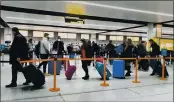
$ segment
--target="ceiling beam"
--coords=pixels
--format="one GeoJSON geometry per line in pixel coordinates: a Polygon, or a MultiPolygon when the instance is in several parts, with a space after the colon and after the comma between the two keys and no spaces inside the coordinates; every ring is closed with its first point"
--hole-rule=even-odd
{"type": "Polygon", "coordinates": [[[129,27],[120,29],[107,31],[98,33],[97,34],[107,33],[117,31],[121,31],[131,29],[143,27],[148,25],[141,25],[139,26],[129,27]]]}
{"type": "Polygon", "coordinates": [[[62,12],[49,11],[41,10],[33,9],[25,8],[17,7],[7,6],[1,5],[1,10],[8,11],[18,12],[25,13],[36,14],[45,15],[56,16],[67,17],[65,16],[79,17],[81,19],[86,19],[93,20],[102,21],[117,22],[123,23],[136,24],[144,24],[153,23],[151,22],[142,21],[132,20],[121,19],[113,18],[105,17],[93,16],[85,15],[73,14],[62,12]]]}
{"type": "Polygon", "coordinates": [[[110,29],[101,29],[93,28],[89,28],[75,27],[64,26],[56,25],[49,25],[37,24],[29,23],[25,23],[11,22],[6,22],[9,24],[23,25],[27,25],[36,26],[40,26],[49,27],[53,27],[66,28],[76,29],[89,30],[95,30],[104,31],[102,30],[107,31],[110,29]]]}
{"type": "Polygon", "coordinates": [[[174,22],[174,20],[170,20],[170,21],[161,22],[161,24],[169,23],[174,22]]]}
{"type": "MultiPolygon", "coordinates": [[[[23,25],[37,26],[51,27],[55,27],[66,28],[78,29],[89,30],[104,31],[112,31],[114,30],[106,29],[101,29],[91,28],[87,28],[73,27],[62,26],[52,25],[45,25],[39,24],[25,23],[11,22],[6,22],[9,24],[23,25]]],[[[128,31],[114,31],[117,32],[122,32],[135,33],[141,33],[145,34],[147,32],[142,32],[128,31]]],[[[25,30],[27,29],[22,29],[25,30]]]]}
{"type": "Polygon", "coordinates": [[[0,17],[0,23],[5,29],[6,27],[9,28],[8,24],[0,17]]]}
{"type": "Polygon", "coordinates": [[[162,24],[162,27],[174,28],[174,25],[164,24],[162,24]]]}

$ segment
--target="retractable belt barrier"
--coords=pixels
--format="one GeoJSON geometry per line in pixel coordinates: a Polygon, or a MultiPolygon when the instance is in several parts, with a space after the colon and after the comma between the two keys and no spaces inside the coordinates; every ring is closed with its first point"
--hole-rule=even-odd
{"type": "Polygon", "coordinates": [[[106,61],[109,60],[134,60],[136,61],[135,70],[135,80],[131,81],[134,83],[140,83],[140,81],[138,79],[138,60],[142,60],[157,59],[163,59],[162,68],[162,75],[161,80],[166,80],[165,76],[164,78],[165,64],[165,59],[174,59],[174,57],[170,58],[171,57],[160,57],[152,58],[146,57],[144,58],[53,58],[49,59],[35,60],[30,60],[20,61],[20,59],[17,59],[21,62],[19,63],[35,62],[45,61],[49,62],[47,61],[54,61],[54,73],[53,84],[53,88],[50,88],[49,91],[54,92],[60,91],[60,88],[57,88],[56,83],[56,65],[57,67],[56,62],[58,60],[65,60],[63,61],[70,60],[104,60],[104,70],[103,79],[103,83],[99,84],[104,87],[109,86],[109,85],[106,81],[106,61]]]}

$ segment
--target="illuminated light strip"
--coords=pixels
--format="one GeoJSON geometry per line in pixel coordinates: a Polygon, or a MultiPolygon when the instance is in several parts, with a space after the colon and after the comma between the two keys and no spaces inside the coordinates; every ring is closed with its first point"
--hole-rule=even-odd
{"type": "Polygon", "coordinates": [[[74,25],[75,26],[83,26],[81,27],[90,26],[94,26],[98,27],[96,26],[101,27],[112,28],[116,29],[117,28],[122,28],[124,27],[112,26],[107,26],[101,25],[87,24],[82,24],[84,25],[80,24],[74,24],[68,23],[68,24],[64,22],[56,21],[45,20],[35,19],[24,18],[18,17],[7,17],[5,18],[10,19],[23,20],[33,21],[46,22],[57,23],[64,24],[68,26],[74,25]]]}
{"type": "MultiPolygon", "coordinates": [[[[64,22],[58,21],[43,20],[37,19],[22,18],[20,17],[5,17],[8,19],[24,20],[33,21],[45,22],[56,23],[64,24],[68,26],[83,26],[81,27],[90,26],[94,26],[98,27],[96,26],[101,27],[112,28],[116,29],[116,28],[120,29],[118,28],[124,28],[120,26],[119,27],[117,26],[109,26],[101,25],[87,24],[82,24],[84,25],[80,24],[68,24],[64,22]]],[[[147,29],[139,28],[138,29],[134,29],[134,30],[139,31],[145,31],[146,33],[147,29]]],[[[164,33],[173,33],[173,31],[163,30],[164,33]]]]}
{"type": "Polygon", "coordinates": [[[120,10],[129,11],[143,13],[156,15],[160,15],[164,16],[173,17],[173,15],[172,14],[168,14],[160,12],[149,11],[141,10],[134,9],[128,8],[119,7],[107,5],[100,4],[92,3],[81,1],[63,1],[66,2],[75,3],[79,4],[83,4],[92,6],[103,7],[112,9],[116,9],[120,10]]]}

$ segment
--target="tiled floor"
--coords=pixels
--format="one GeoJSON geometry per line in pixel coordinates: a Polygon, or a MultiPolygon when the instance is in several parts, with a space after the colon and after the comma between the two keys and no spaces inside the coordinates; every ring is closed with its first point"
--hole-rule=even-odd
{"type": "MultiPolygon", "coordinates": [[[[116,79],[110,78],[112,79],[106,82],[110,84],[110,86],[108,87],[102,87],[99,85],[103,82],[99,79],[100,77],[95,68],[91,67],[89,68],[90,72],[90,80],[86,81],[82,80],[81,78],[84,74],[84,73],[79,64],[77,68],[78,68],[76,73],[77,74],[73,76],[73,80],[66,80],[64,75],[64,71],[62,69],[61,75],[57,77],[57,87],[59,87],[62,89],[58,92],[49,92],[49,87],[50,89],[53,85],[53,76],[47,76],[46,79],[46,83],[43,88],[44,89],[34,90],[30,90],[29,86],[22,86],[21,84],[25,81],[23,76],[22,73],[18,73],[18,85],[20,85],[16,88],[11,88],[7,89],[6,90],[5,85],[10,83],[11,79],[11,66],[9,65],[1,66],[1,101],[17,101],[15,102],[22,101],[20,102],[27,101],[64,101],[62,102],[71,101],[101,101],[99,102],[106,101],[173,101],[173,68],[169,67],[168,66],[168,71],[170,75],[170,77],[165,81],[159,80],[161,79],[155,76],[151,77],[149,75],[151,71],[147,72],[145,72],[139,71],[139,81],[140,79],[141,83],[137,84],[131,82],[134,80],[134,74],[133,72],[131,77],[127,79],[116,79]]],[[[112,70],[112,67],[109,67],[110,70],[112,70]]]]}

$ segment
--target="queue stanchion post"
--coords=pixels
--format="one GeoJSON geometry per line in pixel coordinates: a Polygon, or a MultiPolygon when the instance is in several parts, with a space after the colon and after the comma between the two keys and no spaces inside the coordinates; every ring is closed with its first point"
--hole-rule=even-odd
{"type": "Polygon", "coordinates": [[[50,88],[49,91],[54,92],[60,91],[60,88],[57,88],[56,85],[56,71],[57,67],[56,69],[57,65],[56,64],[57,58],[54,58],[54,73],[53,84],[53,88],[50,88]]]}
{"type": "Polygon", "coordinates": [[[136,83],[140,83],[140,81],[138,81],[138,58],[136,58],[135,73],[135,80],[131,82],[136,83]]]}
{"type": "Polygon", "coordinates": [[[104,68],[103,79],[103,83],[100,84],[101,86],[106,87],[110,85],[107,83],[106,82],[106,61],[107,61],[105,57],[104,62],[104,66],[103,70],[104,68]]]}
{"type": "Polygon", "coordinates": [[[167,80],[167,78],[165,78],[165,57],[163,55],[163,57],[162,60],[163,58],[162,63],[163,61],[162,66],[162,77],[159,79],[163,80],[167,80]]]}

